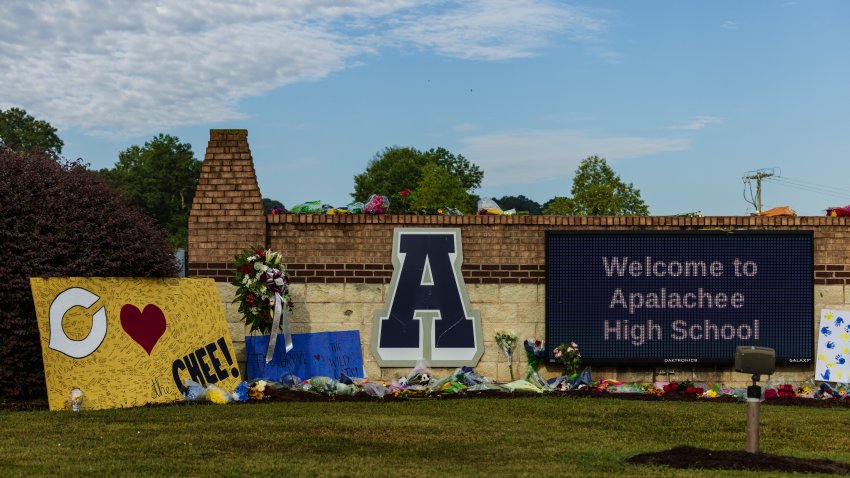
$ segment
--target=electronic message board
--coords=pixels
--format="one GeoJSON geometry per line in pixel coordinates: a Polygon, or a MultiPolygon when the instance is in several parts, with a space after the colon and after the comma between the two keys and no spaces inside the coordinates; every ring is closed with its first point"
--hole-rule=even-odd
{"type": "Polygon", "coordinates": [[[737,345],[768,346],[776,350],[777,363],[811,363],[813,356],[813,251],[811,231],[595,231],[570,232],[549,231],[546,235],[546,341],[550,359],[557,344],[577,342],[585,363],[636,364],[689,363],[694,364],[727,364],[733,362],[737,345]]]}

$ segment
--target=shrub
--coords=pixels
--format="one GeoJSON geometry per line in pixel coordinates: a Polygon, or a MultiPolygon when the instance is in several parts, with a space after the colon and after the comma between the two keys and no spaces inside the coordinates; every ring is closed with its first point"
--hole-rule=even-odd
{"type": "Polygon", "coordinates": [[[39,335],[28,277],[66,277],[71,276],[94,277],[160,277],[177,275],[173,252],[168,245],[166,233],[141,211],[129,207],[122,196],[79,162],[59,162],[44,156],[23,155],[0,146],[0,276],[4,281],[0,294],[0,384],[0,398],[21,399],[44,397],[46,393],[39,335]]]}

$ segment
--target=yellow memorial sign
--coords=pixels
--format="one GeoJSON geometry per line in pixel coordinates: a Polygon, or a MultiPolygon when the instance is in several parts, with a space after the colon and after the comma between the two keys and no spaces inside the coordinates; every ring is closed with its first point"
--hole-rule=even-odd
{"type": "Polygon", "coordinates": [[[98,409],[133,406],[182,400],[187,378],[203,385],[214,384],[231,393],[240,381],[240,375],[218,290],[211,279],[73,278],[30,278],[41,340],[50,410],[69,408],[69,396],[78,398],[82,391],[82,409],[98,409]]]}

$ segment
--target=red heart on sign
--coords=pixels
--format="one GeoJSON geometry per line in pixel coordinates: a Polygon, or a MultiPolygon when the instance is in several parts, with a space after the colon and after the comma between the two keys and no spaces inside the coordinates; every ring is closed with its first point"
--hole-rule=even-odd
{"type": "Polygon", "coordinates": [[[166,329],[166,321],[163,312],[158,306],[151,304],[146,305],[142,311],[132,304],[125,304],[122,308],[120,314],[120,319],[122,327],[127,334],[135,341],[150,355],[152,350],[166,329]]]}

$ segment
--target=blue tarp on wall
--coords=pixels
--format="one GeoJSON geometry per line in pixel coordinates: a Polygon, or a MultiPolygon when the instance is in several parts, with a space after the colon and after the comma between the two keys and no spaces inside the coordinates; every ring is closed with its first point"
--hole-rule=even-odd
{"type": "Polygon", "coordinates": [[[359,331],[351,331],[292,334],[293,348],[289,353],[285,353],[283,336],[279,334],[272,361],[266,365],[265,358],[270,336],[246,336],[247,380],[267,379],[279,381],[284,374],[291,374],[306,380],[316,376],[324,376],[339,379],[342,372],[351,377],[364,377],[359,331]]]}

